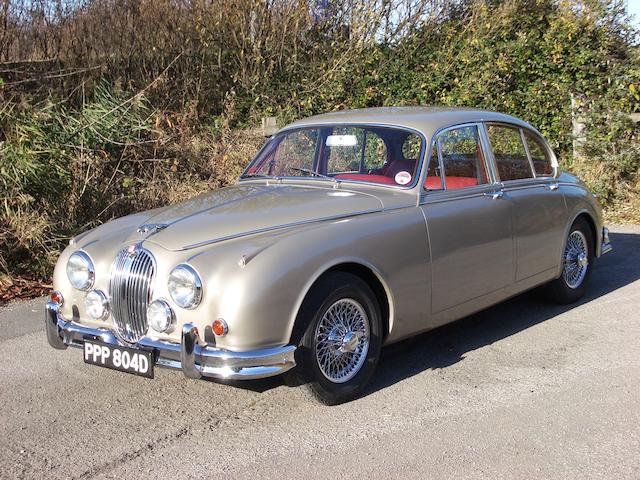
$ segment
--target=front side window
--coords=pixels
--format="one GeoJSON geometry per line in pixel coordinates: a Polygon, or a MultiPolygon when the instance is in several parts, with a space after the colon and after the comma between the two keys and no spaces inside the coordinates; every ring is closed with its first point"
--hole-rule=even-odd
{"type": "Polygon", "coordinates": [[[532,178],[533,174],[519,128],[499,125],[488,125],[487,129],[490,142],[499,176],[501,181],[505,181],[532,178]]]}
{"type": "Polygon", "coordinates": [[[536,175],[537,176],[549,176],[553,175],[553,170],[550,157],[547,150],[539,138],[525,131],[525,137],[536,175]]]}
{"type": "Polygon", "coordinates": [[[309,177],[319,179],[333,179],[364,182],[394,186],[408,187],[415,183],[423,144],[422,137],[417,134],[399,128],[339,125],[304,128],[283,132],[273,137],[252,162],[241,178],[258,177],[309,177]]]}
{"type": "Polygon", "coordinates": [[[425,188],[431,190],[442,189],[442,179],[447,190],[465,188],[488,183],[488,178],[478,127],[474,125],[466,126],[449,130],[437,136],[433,148],[426,179],[425,188]],[[440,160],[442,165],[442,173],[439,165],[440,160]]]}

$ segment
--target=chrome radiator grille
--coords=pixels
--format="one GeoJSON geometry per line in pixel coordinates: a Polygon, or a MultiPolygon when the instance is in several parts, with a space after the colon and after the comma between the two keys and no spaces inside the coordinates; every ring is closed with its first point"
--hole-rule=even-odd
{"type": "Polygon", "coordinates": [[[148,327],[146,311],[152,295],[151,286],[155,271],[153,256],[147,251],[140,248],[122,250],[117,255],[114,263],[109,285],[114,322],[119,336],[127,342],[136,342],[146,334],[148,327]]]}

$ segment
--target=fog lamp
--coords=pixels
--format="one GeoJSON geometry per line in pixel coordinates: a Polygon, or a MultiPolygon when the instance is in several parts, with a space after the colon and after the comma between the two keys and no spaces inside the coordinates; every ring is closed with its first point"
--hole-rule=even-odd
{"type": "Polygon", "coordinates": [[[167,333],[172,329],[175,318],[173,311],[167,302],[163,300],[155,300],[147,307],[147,320],[152,329],[160,333],[167,333]]]}
{"type": "Polygon", "coordinates": [[[85,296],[85,312],[91,317],[97,320],[105,319],[108,315],[109,311],[109,303],[105,294],[99,290],[92,290],[85,296]]]}

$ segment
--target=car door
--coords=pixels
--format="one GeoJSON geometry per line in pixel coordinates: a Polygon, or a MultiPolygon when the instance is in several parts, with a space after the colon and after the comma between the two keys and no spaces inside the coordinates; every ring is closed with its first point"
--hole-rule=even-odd
{"type": "Polygon", "coordinates": [[[427,225],[430,244],[431,264],[431,312],[437,323],[443,323],[477,309],[474,300],[510,285],[513,281],[513,248],[511,218],[511,204],[504,199],[500,185],[494,182],[493,172],[488,167],[486,152],[489,147],[481,125],[474,123],[451,127],[437,134],[432,144],[424,192],[421,197],[421,205],[427,225]],[[456,313],[448,319],[446,310],[456,313]]]}
{"type": "Polygon", "coordinates": [[[519,126],[499,123],[487,123],[486,127],[493,159],[499,179],[502,183],[506,198],[513,206],[513,220],[514,246],[516,261],[516,281],[521,281],[546,271],[555,272],[559,263],[566,220],[566,208],[560,185],[553,179],[552,153],[543,140],[535,133],[519,126]]]}

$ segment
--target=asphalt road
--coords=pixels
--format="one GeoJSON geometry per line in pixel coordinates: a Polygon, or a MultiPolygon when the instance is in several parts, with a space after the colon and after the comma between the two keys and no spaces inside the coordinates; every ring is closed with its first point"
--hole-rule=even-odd
{"type": "Polygon", "coordinates": [[[623,226],[613,229],[614,251],[596,265],[589,294],[580,304],[564,307],[550,305],[529,293],[486,311],[386,350],[374,381],[365,398],[335,408],[310,403],[303,389],[286,387],[276,381],[265,381],[241,387],[186,379],[178,372],[158,370],[154,381],[83,364],[80,349],[57,351],[49,348],[43,332],[42,301],[13,304],[0,310],[0,478],[123,478],[206,477],[239,478],[255,477],[402,478],[640,478],[640,227],[623,226]]]}

